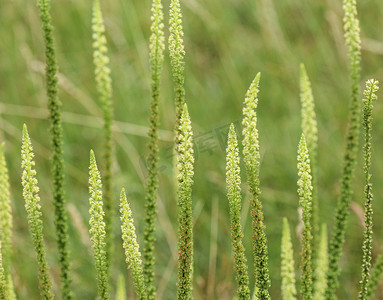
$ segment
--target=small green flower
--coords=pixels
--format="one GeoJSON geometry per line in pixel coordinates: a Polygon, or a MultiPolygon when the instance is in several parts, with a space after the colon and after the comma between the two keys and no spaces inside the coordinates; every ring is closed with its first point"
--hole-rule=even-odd
{"type": "Polygon", "coordinates": [[[184,104],[184,108],[180,122],[177,152],[177,177],[178,181],[177,200],[179,210],[178,223],[178,261],[179,265],[178,270],[177,295],[177,299],[181,300],[192,299],[192,293],[193,248],[192,219],[192,188],[194,171],[193,170],[194,160],[193,153],[192,132],[191,123],[186,104],[184,104]]]}
{"type": "Polygon", "coordinates": [[[90,204],[90,208],[89,212],[91,216],[90,221],[89,219],[90,228],[89,232],[96,266],[98,286],[98,292],[101,299],[106,300],[110,298],[109,293],[110,288],[108,283],[109,279],[109,274],[106,257],[106,237],[103,206],[102,195],[102,186],[100,172],[99,172],[93,150],[91,150],[90,155],[89,180],[89,190],[90,196],[89,200],[90,204]]]}
{"type": "Polygon", "coordinates": [[[147,299],[147,293],[144,279],[142,261],[136,234],[135,232],[135,228],[131,210],[126,197],[125,191],[126,190],[122,189],[120,199],[120,217],[122,224],[121,226],[123,243],[123,247],[125,250],[126,263],[131,271],[133,276],[137,294],[139,299],[147,299]]]}
{"type": "Polygon", "coordinates": [[[293,248],[291,240],[290,230],[288,222],[285,217],[283,220],[283,227],[281,249],[281,275],[282,281],[281,288],[282,300],[293,300],[297,299],[297,295],[296,286],[294,266],[293,252],[293,248]]]}
{"type": "Polygon", "coordinates": [[[25,206],[28,216],[29,229],[32,235],[33,242],[37,256],[38,268],[39,274],[40,292],[42,299],[53,299],[52,287],[51,280],[48,273],[48,267],[43,239],[43,224],[41,218],[42,215],[41,210],[38,183],[36,176],[35,163],[33,159],[34,155],[30,139],[28,133],[26,124],[23,126],[22,149],[21,153],[22,163],[21,165],[23,170],[22,177],[23,195],[25,202],[25,206]]]}
{"type": "Polygon", "coordinates": [[[311,246],[312,234],[311,218],[312,212],[312,180],[309,155],[304,135],[302,134],[298,149],[298,185],[299,205],[302,209],[302,217],[304,226],[302,236],[302,260],[301,264],[302,268],[301,285],[301,294],[303,299],[306,300],[312,299],[312,273],[311,258],[312,250],[311,246]]]}
{"type": "Polygon", "coordinates": [[[238,145],[235,129],[233,124],[231,124],[228,139],[228,146],[226,152],[226,174],[227,196],[229,200],[230,209],[231,233],[235,265],[235,269],[237,274],[236,279],[238,286],[237,294],[239,299],[250,299],[249,281],[247,269],[247,261],[245,255],[245,250],[242,243],[243,235],[241,227],[240,214],[241,216],[241,189],[240,187],[241,183],[239,162],[240,164],[238,145]]]}

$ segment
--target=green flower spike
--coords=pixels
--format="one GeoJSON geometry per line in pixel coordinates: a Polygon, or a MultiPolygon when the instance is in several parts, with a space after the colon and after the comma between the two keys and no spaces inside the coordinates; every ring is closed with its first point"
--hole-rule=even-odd
{"type": "Polygon", "coordinates": [[[285,217],[283,220],[283,227],[281,249],[281,273],[282,283],[281,288],[282,300],[296,300],[297,298],[296,284],[294,266],[293,252],[293,248],[291,240],[290,230],[288,222],[285,217]]]}
{"type": "Polygon", "coordinates": [[[7,288],[7,284],[5,272],[3,265],[2,249],[2,245],[0,240],[0,299],[9,300],[7,288]]]}
{"type": "Polygon", "coordinates": [[[313,95],[310,81],[305,68],[304,64],[300,64],[300,94],[301,108],[302,128],[307,144],[309,151],[312,164],[316,161],[318,141],[318,133],[316,117],[315,110],[314,99],[313,95]]]}
{"type": "Polygon", "coordinates": [[[362,300],[366,299],[368,292],[367,288],[370,275],[372,244],[372,233],[373,235],[372,227],[373,223],[372,219],[373,213],[372,203],[373,199],[372,187],[370,170],[371,166],[371,152],[372,144],[371,146],[372,114],[373,103],[377,98],[376,93],[379,89],[378,85],[378,81],[371,79],[366,82],[366,88],[364,92],[363,107],[363,126],[365,130],[364,157],[365,185],[365,229],[363,247],[362,275],[361,284],[361,289],[359,295],[359,299],[362,300]]]}
{"type": "Polygon", "coordinates": [[[369,280],[367,283],[367,292],[366,299],[373,299],[375,293],[378,286],[381,282],[383,275],[383,254],[381,253],[378,257],[371,271],[370,275],[369,280]]]}
{"type": "Polygon", "coordinates": [[[122,224],[121,226],[123,243],[123,247],[125,250],[126,263],[131,271],[133,276],[137,294],[139,299],[143,300],[147,298],[146,286],[145,285],[143,271],[141,256],[138,243],[133,219],[131,210],[126,197],[125,191],[126,190],[122,189],[120,199],[120,208],[121,220],[122,224]]]}
{"type": "Polygon", "coordinates": [[[61,288],[61,292],[63,300],[69,300],[74,297],[70,290],[72,279],[70,275],[70,269],[68,243],[69,238],[68,231],[68,219],[65,205],[64,178],[63,138],[61,111],[61,103],[58,96],[58,80],[57,75],[58,69],[56,57],[55,43],[53,33],[52,18],[50,12],[50,0],[38,0],[37,6],[38,6],[43,31],[45,47],[46,67],[45,67],[47,87],[48,104],[50,127],[52,152],[51,161],[51,168],[53,183],[53,199],[55,222],[60,270],[61,288]]]}
{"type": "Polygon", "coordinates": [[[109,274],[106,257],[106,238],[103,206],[102,197],[102,186],[100,172],[99,172],[93,150],[91,150],[90,153],[89,182],[90,204],[90,208],[89,212],[91,216],[90,221],[89,219],[90,228],[89,232],[96,266],[98,286],[98,292],[101,299],[104,300],[110,299],[109,292],[110,288],[108,283],[109,279],[109,274]]]}
{"type": "Polygon", "coordinates": [[[315,273],[316,273],[316,280],[314,284],[315,288],[314,289],[314,293],[313,300],[325,300],[325,291],[327,283],[327,279],[326,275],[328,270],[328,249],[327,232],[327,228],[325,224],[323,224],[321,230],[321,236],[318,253],[318,258],[317,265],[315,273]]]}
{"type": "Polygon", "coordinates": [[[192,297],[193,242],[192,227],[192,188],[194,171],[193,170],[194,159],[193,155],[192,132],[191,123],[186,104],[185,104],[180,123],[179,134],[178,139],[179,143],[177,149],[177,175],[178,183],[177,198],[179,210],[178,225],[178,265],[177,299],[191,299],[192,297]]]}
{"type": "Polygon", "coordinates": [[[303,300],[307,300],[312,299],[312,268],[311,261],[312,247],[311,249],[312,235],[311,219],[312,209],[312,181],[310,163],[309,154],[303,133],[298,148],[298,185],[299,205],[302,209],[302,217],[304,226],[302,236],[302,260],[301,264],[302,268],[301,285],[301,294],[303,300]]]}
{"type": "Polygon", "coordinates": [[[8,295],[9,299],[15,299],[15,298],[12,280],[10,272],[10,268],[12,252],[11,247],[12,225],[12,212],[10,194],[9,179],[4,152],[4,143],[2,143],[0,147],[0,241],[2,245],[2,249],[4,274],[6,280],[8,295]]]}
{"type": "Polygon", "coordinates": [[[59,99],[58,94],[58,80],[57,76],[58,68],[56,59],[54,38],[53,33],[53,27],[51,23],[50,4],[50,0],[38,0],[38,6],[43,32],[45,46],[46,66],[46,85],[48,100],[48,105],[50,125],[52,155],[51,158],[51,168],[53,183],[54,224],[55,223],[57,239],[60,273],[62,298],[65,300],[73,299],[73,295],[70,290],[72,279],[70,275],[70,269],[68,243],[69,238],[68,234],[67,213],[65,203],[66,203],[64,189],[64,171],[63,148],[63,135],[61,109],[62,104],[59,99]]]}
{"type": "Polygon", "coordinates": [[[255,271],[257,295],[258,300],[266,300],[270,299],[269,291],[270,285],[270,279],[268,265],[268,257],[267,240],[265,232],[264,218],[263,216],[262,205],[259,199],[260,194],[259,181],[260,156],[259,149],[259,139],[257,127],[257,121],[256,110],[258,103],[258,95],[259,89],[260,73],[258,73],[250,86],[245,99],[243,111],[244,116],[242,121],[243,129],[243,150],[244,160],[246,167],[249,187],[252,195],[251,203],[252,207],[251,216],[252,214],[253,240],[253,246],[255,266],[255,271]]]}
{"type": "Polygon", "coordinates": [[[104,218],[106,230],[106,248],[107,264],[109,268],[112,263],[113,251],[113,220],[114,204],[112,190],[112,174],[113,152],[112,129],[113,116],[112,97],[112,83],[110,75],[110,70],[108,66],[109,61],[108,54],[107,43],[105,35],[105,28],[99,0],[94,0],[93,5],[92,27],[93,47],[93,60],[95,68],[95,75],[96,85],[103,111],[104,125],[104,138],[103,169],[104,207],[105,214],[104,218]]]}
{"type": "Polygon", "coordinates": [[[170,33],[169,38],[169,51],[171,62],[174,84],[175,82],[175,88],[176,98],[175,102],[176,106],[176,132],[180,125],[180,121],[182,113],[183,106],[185,102],[184,75],[184,60],[185,52],[183,42],[183,36],[182,15],[179,0],[171,0],[170,9],[169,29],[170,33]]]}
{"type": "Polygon", "coordinates": [[[46,258],[45,246],[43,240],[43,224],[41,218],[42,214],[41,211],[38,183],[36,176],[35,163],[33,159],[34,155],[30,139],[28,133],[26,124],[23,125],[22,149],[21,153],[22,163],[21,165],[23,170],[22,177],[23,195],[25,202],[25,206],[28,216],[29,229],[32,235],[33,242],[37,256],[39,276],[40,292],[42,299],[46,300],[49,299],[53,299],[52,287],[51,280],[48,273],[48,266],[46,258]]]}
{"type": "MultiPolygon", "coordinates": [[[[319,233],[318,211],[317,186],[317,177],[316,173],[317,167],[317,163],[318,133],[313,94],[311,88],[311,84],[304,65],[300,64],[300,93],[302,126],[302,131],[306,139],[307,146],[309,151],[311,166],[313,181],[312,179],[313,186],[312,209],[312,217],[311,222],[313,230],[312,249],[312,269],[316,270],[317,266],[317,252],[319,240],[318,241],[319,233]]],[[[313,272],[313,282],[315,282],[315,278],[316,272],[313,272]]]]}
{"type": "Polygon", "coordinates": [[[344,20],[344,32],[348,53],[352,84],[351,89],[351,98],[349,112],[349,116],[346,147],[344,155],[341,184],[341,194],[338,201],[335,219],[335,223],[329,245],[329,262],[328,267],[326,295],[326,300],[336,300],[336,290],[339,285],[338,279],[340,272],[339,262],[342,252],[342,247],[344,243],[346,227],[349,214],[349,207],[352,195],[352,180],[354,173],[358,146],[359,132],[360,105],[359,100],[360,94],[359,89],[361,46],[359,22],[357,16],[356,0],[343,0],[344,20]]]}
{"type": "Polygon", "coordinates": [[[154,284],[154,280],[155,272],[154,273],[155,257],[154,253],[155,245],[155,224],[157,217],[157,203],[156,203],[158,187],[158,153],[159,149],[158,144],[159,108],[160,80],[160,75],[163,63],[164,57],[163,53],[164,49],[163,16],[163,9],[161,0],[153,0],[152,5],[152,18],[150,45],[150,55],[152,82],[151,83],[152,96],[150,109],[151,113],[149,121],[150,123],[150,129],[148,133],[150,140],[148,144],[149,154],[147,158],[148,170],[148,180],[146,184],[146,194],[145,207],[146,213],[145,220],[144,243],[143,256],[144,254],[144,272],[146,284],[148,291],[148,299],[155,299],[156,291],[154,284]]]}
{"type": "Polygon", "coordinates": [[[242,243],[243,235],[240,218],[241,212],[241,188],[240,169],[239,165],[240,161],[239,155],[238,144],[234,126],[235,125],[231,124],[228,139],[228,146],[226,152],[226,174],[227,196],[229,200],[231,225],[231,234],[233,246],[235,269],[237,274],[236,279],[238,286],[238,299],[250,299],[249,281],[247,269],[247,261],[245,255],[245,250],[242,243]]]}

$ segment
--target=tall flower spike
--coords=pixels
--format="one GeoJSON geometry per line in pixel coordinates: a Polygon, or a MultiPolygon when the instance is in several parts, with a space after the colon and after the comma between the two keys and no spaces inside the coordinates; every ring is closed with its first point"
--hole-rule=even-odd
{"type": "Polygon", "coordinates": [[[364,92],[363,107],[363,125],[365,132],[364,155],[365,186],[365,229],[363,245],[362,275],[361,284],[361,289],[359,295],[359,299],[362,300],[366,299],[368,293],[367,288],[370,275],[372,244],[372,236],[373,232],[372,227],[373,223],[372,219],[373,211],[372,203],[373,199],[372,187],[370,170],[371,166],[371,152],[372,144],[371,146],[372,114],[373,103],[377,98],[376,93],[378,90],[378,81],[371,79],[366,82],[366,88],[364,92]]]}
{"type": "Polygon", "coordinates": [[[90,228],[89,232],[96,266],[98,286],[98,292],[101,299],[106,300],[110,298],[109,293],[109,273],[106,258],[105,225],[102,198],[102,186],[100,172],[99,172],[93,150],[91,150],[90,155],[89,180],[90,206],[89,212],[91,216],[90,221],[89,219],[90,228]]]}
{"type": "Polygon", "coordinates": [[[314,100],[310,81],[305,68],[304,64],[300,64],[300,92],[301,110],[302,126],[302,130],[305,136],[311,159],[312,163],[316,161],[317,152],[318,134],[317,124],[315,111],[314,100]]]}
{"type": "Polygon", "coordinates": [[[14,295],[12,279],[10,273],[11,256],[12,256],[11,246],[12,226],[12,212],[10,194],[9,179],[4,152],[4,143],[2,143],[0,147],[0,241],[2,245],[3,265],[6,282],[7,286],[8,295],[12,300],[11,296],[14,295]]]}
{"type": "MultiPolygon", "coordinates": [[[[311,167],[313,180],[312,214],[311,222],[313,230],[312,249],[312,269],[315,270],[317,266],[317,254],[319,231],[318,211],[317,184],[317,177],[316,173],[317,167],[317,155],[318,133],[313,94],[310,81],[305,68],[304,64],[300,64],[300,95],[301,107],[302,131],[306,139],[308,149],[310,155],[311,167]]],[[[313,282],[315,282],[316,271],[313,274],[313,282]]]]}
{"type": "Polygon", "coordinates": [[[131,270],[138,298],[142,300],[147,299],[147,293],[145,284],[144,279],[143,269],[140,251],[136,236],[134,223],[131,210],[126,197],[125,191],[126,190],[122,189],[120,199],[120,216],[122,224],[121,226],[123,243],[123,247],[125,250],[126,263],[127,263],[130,270],[131,270]]]}
{"type": "Polygon", "coordinates": [[[46,258],[45,246],[43,240],[43,224],[41,218],[42,214],[41,211],[38,183],[36,176],[35,163],[33,159],[34,155],[30,139],[28,133],[26,125],[24,123],[23,131],[21,157],[22,162],[21,166],[23,170],[22,177],[23,195],[25,202],[25,206],[28,216],[29,229],[32,235],[33,242],[37,256],[39,276],[40,292],[42,299],[53,299],[53,294],[51,291],[52,287],[51,280],[48,273],[48,266],[46,258]]]}
{"type": "Polygon", "coordinates": [[[63,143],[63,135],[61,111],[61,103],[58,97],[58,80],[57,76],[58,68],[56,60],[55,47],[53,33],[53,27],[51,23],[50,6],[50,0],[37,0],[43,32],[45,45],[46,67],[46,75],[49,117],[50,122],[51,144],[52,151],[51,162],[51,168],[53,184],[54,221],[56,230],[60,272],[61,287],[62,299],[68,300],[73,298],[70,288],[71,282],[68,243],[69,236],[68,235],[67,212],[65,207],[64,178],[63,143]]]}
{"type": "Polygon", "coordinates": [[[185,100],[184,77],[184,60],[185,52],[183,42],[183,36],[182,15],[180,5],[180,0],[171,0],[170,9],[169,29],[170,33],[169,38],[169,54],[170,54],[173,78],[175,85],[176,98],[175,102],[176,106],[176,130],[177,132],[180,125],[180,121],[183,107],[185,100]]]}
{"type": "Polygon", "coordinates": [[[316,275],[316,279],[315,284],[313,300],[325,300],[325,292],[327,281],[326,275],[328,268],[328,251],[327,232],[327,228],[325,224],[323,224],[321,230],[321,236],[318,253],[318,259],[315,271],[316,275]]]}
{"type": "Polygon", "coordinates": [[[283,220],[283,227],[281,249],[281,273],[282,283],[281,288],[282,300],[293,300],[297,299],[296,283],[295,276],[294,266],[293,251],[293,246],[292,246],[290,230],[288,222],[285,217],[283,220]]]}
{"type": "Polygon", "coordinates": [[[253,249],[254,255],[257,296],[258,300],[265,300],[270,299],[269,291],[270,285],[270,279],[268,265],[268,257],[267,240],[265,232],[264,218],[263,216],[262,205],[259,199],[260,194],[259,181],[260,156],[259,149],[259,139],[257,127],[257,121],[256,110],[258,103],[258,95],[259,89],[260,73],[258,73],[250,86],[245,99],[243,111],[243,119],[242,123],[243,127],[243,154],[247,172],[248,182],[252,198],[251,202],[252,208],[251,214],[252,216],[253,238],[253,249]]]}
{"type": "Polygon", "coordinates": [[[2,244],[0,240],[0,299],[8,300],[9,299],[8,295],[6,278],[5,271],[3,265],[2,248],[2,244]]]}
{"type": "Polygon", "coordinates": [[[193,177],[194,173],[193,168],[194,163],[192,137],[192,132],[191,123],[186,104],[185,103],[180,123],[180,131],[178,139],[177,160],[178,181],[177,198],[179,211],[178,222],[178,265],[177,299],[192,299],[192,275],[193,253],[192,217],[192,191],[193,177]]]}
{"type": "Polygon", "coordinates": [[[104,217],[106,229],[106,248],[107,264],[109,268],[112,263],[113,251],[113,222],[114,206],[112,186],[113,143],[112,138],[113,107],[112,106],[112,87],[110,74],[110,70],[108,66],[109,61],[108,54],[104,23],[99,0],[94,0],[93,5],[92,30],[93,44],[93,60],[95,68],[95,73],[96,85],[103,111],[104,125],[104,141],[103,164],[104,202],[104,207],[105,215],[104,217]]]}
{"type": "Polygon", "coordinates": [[[237,274],[236,279],[238,286],[238,299],[250,299],[249,281],[247,269],[247,261],[245,255],[245,250],[242,243],[243,235],[240,218],[241,214],[241,188],[240,169],[239,165],[240,161],[239,155],[238,144],[234,126],[235,125],[231,124],[228,139],[228,144],[226,152],[226,174],[227,196],[229,200],[231,227],[231,233],[234,257],[235,269],[237,274]]]}
{"type": "Polygon", "coordinates": [[[150,123],[150,129],[148,133],[150,140],[148,144],[149,154],[147,159],[148,171],[148,180],[146,184],[146,194],[145,207],[146,213],[145,220],[144,243],[144,273],[149,299],[155,299],[156,291],[154,283],[155,271],[154,273],[155,257],[154,253],[155,245],[155,224],[157,217],[157,203],[156,203],[158,187],[158,153],[159,149],[158,144],[159,108],[160,80],[164,57],[163,53],[164,49],[163,16],[163,9],[161,0],[153,0],[152,5],[150,48],[151,76],[152,76],[151,88],[152,92],[151,107],[150,109],[151,113],[149,121],[150,123]]]}
{"type": "Polygon", "coordinates": [[[302,259],[301,264],[302,268],[301,283],[301,293],[303,300],[307,300],[312,299],[312,272],[311,259],[312,247],[311,249],[312,235],[311,219],[312,209],[312,181],[310,163],[309,154],[303,133],[298,148],[298,176],[299,178],[297,183],[298,185],[299,205],[302,209],[302,217],[304,226],[302,236],[302,259]]]}
{"type": "Polygon", "coordinates": [[[371,271],[368,283],[367,284],[367,292],[366,299],[373,299],[374,296],[377,288],[381,281],[383,276],[383,253],[380,253],[371,271]]]}
{"type": "Polygon", "coordinates": [[[352,195],[352,180],[354,173],[358,145],[359,133],[359,121],[360,115],[359,90],[361,46],[359,22],[357,16],[356,0],[343,0],[344,20],[344,32],[346,43],[348,50],[349,63],[351,74],[351,98],[349,112],[346,147],[343,160],[343,164],[341,184],[341,194],[337,205],[334,228],[332,234],[329,245],[329,268],[327,278],[326,299],[331,300],[336,300],[336,290],[339,285],[338,278],[340,273],[339,260],[342,253],[342,248],[345,238],[345,234],[349,212],[349,207],[352,195]]]}

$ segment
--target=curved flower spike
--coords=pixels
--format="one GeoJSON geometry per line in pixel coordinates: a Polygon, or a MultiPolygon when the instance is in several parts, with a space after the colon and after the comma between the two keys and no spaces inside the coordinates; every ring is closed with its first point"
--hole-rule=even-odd
{"type": "Polygon", "coordinates": [[[41,210],[38,183],[36,176],[35,163],[33,159],[34,155],[30,139],[28,133],[26,125],[24,123],[23,131],[21,157],[23,161],[21,165],[23,170],[22,177],[23,195],[25,202],[25,206],[28,216],[29,229],[32,235],[33,242],[37,256],[38,268],[39,274],[40,292],[42,299],[53,299],[52,287],[51,280],[48,273],[48,265],[46,259],[46,255],[45,246],[43,240],[43,224],[41,218],[42,215],[41,210]]]}

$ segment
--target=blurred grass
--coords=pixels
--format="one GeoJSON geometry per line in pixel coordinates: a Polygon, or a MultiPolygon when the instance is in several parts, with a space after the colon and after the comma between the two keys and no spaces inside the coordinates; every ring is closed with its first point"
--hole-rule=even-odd
{"type": "MultiPolygon", "coordinates": [[[[259,112],[259,127],[262,159],[261,172],[262,198],[268,234],[273,298],[280,298],[280,242],[283,216],[287,216],[294,227],[298,225],[296,182],[296,153],[300,134],[299,63],[304,62],[313,85],[319,129],[318,171],[320,218],[332,228],[335,204],[339,193],[339,182],[349,95],[349,81],[343,35],[341,1],[255,0],[184,0],[181,4],[183,9],[186,53],[186,96],[193,124],[197,153],[193,194],[195,226],[194,292],[196,299],[230,299],[235,291],[229,226],[228,203],[225,194],[224,152],[228,125],[241,120],[242,105],[245,93],[256,72],[262,72],[259,112]]],[[[19,299],[38,299],[36,264],[21,194],[20,146],[22,123],[27,123],[35,150],[49,260],[57,291],[58,269],[54,238],[49,161],[48,122],[43,119],[46,106],[43,72],[43,46],[39,19],[34,1],[20,0],[0,0],[0,138],[7,142],[7,158],[10,171],[15,220],[13,272],[19,299]]],[[[66,172],[66,190],[70,214],[70,244],[73,262],[74,289],[77,299],[94,299],[97,293],[94,264],[89,253],[87,172],[90,147],[100,157],[102,149],[101,116],[93,75],[90,22],[91,16],[91,1],[55,0],[52,4],[60,76],[60,93],[64,112],[64,129],[66,172]]],[[[139,239],[142,243],[146,144],[148,139],[143,135],[149,122],[150,82],[148,58],[148,45],[151,1],[102,1],[110,52],[114,94],[115,116],[123,132],[116,131],[115,198],[122,185],[126,188],[137,224],[139,239]]],[[[161,299],[175,299],[176,215],[172,168],[171,134],[174,124],[173,87],[169,71],[169,60],[166,56],[161,89],[161,127],[164,131],[160,145],[160,189],[157,258],[157,278],[161,299]]],[[[360,0],[358,5],[362,34],[362,80],[373,77],[381,81],[383,77],[383,2],[376,0],[360,0]]],[[[342,269],[339,299],[355,298],[357,294],[361,261],[362,227],[359,216],[352,212],[348,228],[345,254],[341,261],[342,269]]],[[[383,194],[383,173],[380,169],[383,159],[380,150],[383,146],[383,107],[379,98],[374,111],[372,179],[375,197],[374,258],[383,248],[383,229],[380,221],[383,217],[383,203],[379,201],[383,194]]],[[[116,259],[112,285],[116,287],[119,271],[126,275],[129,300],[134,297],[133,287],[123,260],[119,229],[116,225],[116,259]]],[[[359,152],[353,210],[358,212],[363,201],[363,176],[359,152]]],[[[250,266],[251,282],[253,286],[250,217],[244,224],[247,255],[250,266]]],[[[167,24],[169,1],[164,0],[165,20],[167,24]]],[[[296,234],[293,238],[297,254],[299,243],[296,234]]],[[[243,208],[248,208],[249,197],[246,193],[243,208]]],[[[383,297],[383,288],[378,291],[377,299],[383,297]]]]}

